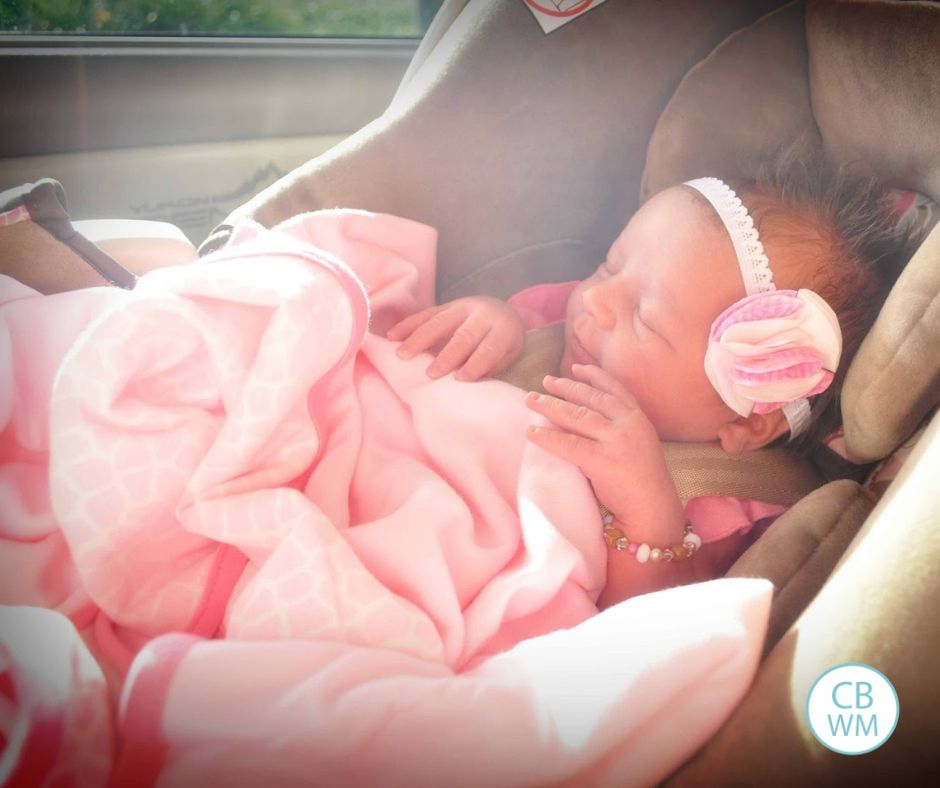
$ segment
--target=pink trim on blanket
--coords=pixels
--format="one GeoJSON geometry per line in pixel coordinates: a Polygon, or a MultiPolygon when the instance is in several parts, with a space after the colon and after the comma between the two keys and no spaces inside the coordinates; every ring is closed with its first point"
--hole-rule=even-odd
{"type": "MultiPolygon", "coordinates": [[[[211,638],[217,635],[233,591],[249,559],[238,549],[229,545],[221,545],[213,560],[202,598],[186,628],[187,633],[205,638],[211,638]]],[[[126,677],[137,653],[125,644],[114,630],[114,623],[102,610],[98,610],[94,620],[94,635],[95,641],[102,654],[116,669],[122,677],[126,677]]]]}
{"type": "Polygon", "coordinates": [[[99,608],[92,603],[87,603],[74,612],[69,614],[68,617],[77,631],[81,632],[87,627],[92,625],[95,621],[99,608]]]}
{"type": "Polygon", "coordinates": [[[202,637],[211,638],[217,634],[233,591],[248,561],[247,557],[238,549],[230,545],[222,545],[215,555],[209,574],[204,595],[185,631],[202,637]]]}
{"type": "Polygon", "coordinates": [[[28,209],[25,205],[21,205],[13,209],[0,214],[0,227],[11,226],[22,222],[31,220],[31,216],[28,209]]]}
{"type": "Polygon", "coordinates": [[[94,623],[94,636],[96,644],[104,656],[118,671],[122,678],[126,676],[134,658],[134,654],[117,636],[113,628],[113,623],[102,610],[98,610],[94,623]]]}
{"type": "MultiPolygon", "coordinates": [[[[3,741],[0,750],[0,767],[4,766],[7,759],[15,760],[15,765],[3,784],[7,788],[28,788],[44,784],[56,767],[64,736],[64,719],[58,707],[44,709],[38,708],[40,701],[32,700],[32,707],[25,713],[21,713],[18,727],[24,726],[28,728],[22,741],[16,742],[19,737],[16,728],[11,732],[10,741],[3,741]]],[[[0,675],[0,693],[15,705],[19,699],[14,678],[9,671],[0,675]]],[[[0,768],[0,773],[6,769],[0,768]]]]}
{"type": "Polygon", "coordinates": [[[63,736],[63,720],[57,716],[44,716],[31,721],[29,733],[20,751],[15,769],[4,783],[5,788],[33,788],[38,785],[43,785],[54,770],[58,760],[63,736]]]}
{"type": "Polygon", "coordinates": [[[202,640],[192,635],[173,634],[160,637],[150,642],[145,649],[145,655],[137,660],[124,688],[123,711],[120,727],[122,735],[122,749],[109,778],[109,788],[131,785],[140,787],[155,785],[164,766],[169,748],[163,735],[162,716],[169,688],[177,668],[191,648],[202,640]]]}
{"type": "Polygon", "coordinates": [[[330,368],[329,373],[350,360],[359,349],[369,327],[370,317],[369,299],[359,278],[341,261],[319,250],[315,252],[298,244],[283,244],[284,239],[279,237],[275,240],[282,243],[283,248],[273,251],[268,248],[252,251],[239,246],[224,248],[211,257],[212,262],[219,262],[229,259],[243,260],[256,257],[268,259],[282,255],[289,258],[302,257],[335,274],[354,309],[354,321],[349,342],[342,357],[330,368]]]}

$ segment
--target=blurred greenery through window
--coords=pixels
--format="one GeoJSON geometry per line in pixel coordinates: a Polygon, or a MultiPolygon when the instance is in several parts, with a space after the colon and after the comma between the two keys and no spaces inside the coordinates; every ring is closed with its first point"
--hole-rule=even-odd
{"type": "Polygon", "coordinates": [[[421,37],[443,0],[0,0],[0,32],[50,35],[55,34],[201,36],[313,36],[338,37],[421,37]]]}

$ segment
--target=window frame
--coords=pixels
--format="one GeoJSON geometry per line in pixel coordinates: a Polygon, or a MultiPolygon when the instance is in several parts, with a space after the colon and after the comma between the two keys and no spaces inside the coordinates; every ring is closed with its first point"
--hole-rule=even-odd
{"type": "Polygon", "coordinates": [[[7,77],[0,87],[0,158],[134,147],[314,135],[353,133],[384,111],[420,42],[419,38],[351,38],[283,37],[42,35],[0,33],[0,61],[7,77]]]}

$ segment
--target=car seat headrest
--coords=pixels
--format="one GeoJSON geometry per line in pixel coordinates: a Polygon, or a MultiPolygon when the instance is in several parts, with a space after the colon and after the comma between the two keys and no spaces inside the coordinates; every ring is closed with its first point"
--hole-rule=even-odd
{"type": "Polygon", "coordinates": [[[766,16],[750,26],[734,33],[686,74],[660,116],[648,146],[641,188],[642,201],[661,190],[693,178],[719,174],[727,178],[741,174],[745,164],[770,156],[784,141],[808,135],[808,144],[820,144],[815,129],[808,88],[808,68],[803,3],[792,3],[766,16]]]}
{"type": "Polygon", "coordinates": [[[936,203],[940,201],[940,84],[930,76],[940,71],[940,5],[933,3],[884,2],[815,2],[807,7],[806,30],[809,53],[810,90],[814,117],[827,152],[837,161],[862,162],[880,179],[930,196],[936,203]]]}
{"type": "Polygon", "coordinates": [[[802,136],[822,147],[833,160],[850,163],[890,183],[923,193],[940,203],[940,138],[936,133],[940,110],[940,84],[923,77],[940,67],[940,4],[895,2],[831,2],[790,3],[730,36],[685,76],[661,116],[648,146],[641,198],[705,172],[736,175],[755,160],[776,150],[781,144],[802,136]]]}
{"type": "MultiPolygon", "coordinates": [[[[940,84],[923,76],[940,72],[940,4],[893,2],[792,2],[732,35],[686,75],[662,114],[649,143],[641,198],[690,178],[719,173],[729,177],[743,174],[750,165],[796,139],[821,149],[831,159],[899,187],[921,192],[940,203],[940,84]]],[[[854,460],[868,461],[883,457],[900,445],[940,398],[940,229],[935,229],[908,265],[851,366],[841,395],[847,448],[854,460]]]]}
{"type": "Polygon", "coordinates": [[[937,225],[917,251],[894,286],[873,327],[863,342],[848,372],[842,393],[842,409],[847,451],[852,459],[861,462],[876,460],[888,455],[908,437],[940,399],[940,225],[937,225]]]}
{"type": "MultiPolygon", "coordinates": [[[[781,0],[685,0],[664,4],[653,14],[645,3],[604,3],[546,36],[522,1],[448,1],[389,110],[366,127],[271,186],[229,216],[226,224],[249,217],[268,227],[302,211],[344,206],[395,214],[430,224],[440,231],[437,290],[441,299],[482,292],[503,295],[523,283],[581,277],[594,268],[636,207],[646,145],[653,126],[682,75],[729,33],[781,4],[781,0]]],[[[225,241],[224,229],[203,250],[225,241]]]]}

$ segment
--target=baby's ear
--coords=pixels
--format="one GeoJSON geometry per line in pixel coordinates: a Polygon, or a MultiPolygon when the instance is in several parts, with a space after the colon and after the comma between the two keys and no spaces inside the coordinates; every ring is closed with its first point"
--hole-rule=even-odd
{"type": "Polygon", "coordinates": [[[767,414],[752,413],[747,417],[738,417],[719,428],[718,433],[718,438],[724,451],[733,454],[741,453],[758,449],[764,447],[788,431],[789,426],[781,409],[767,414]]]}

